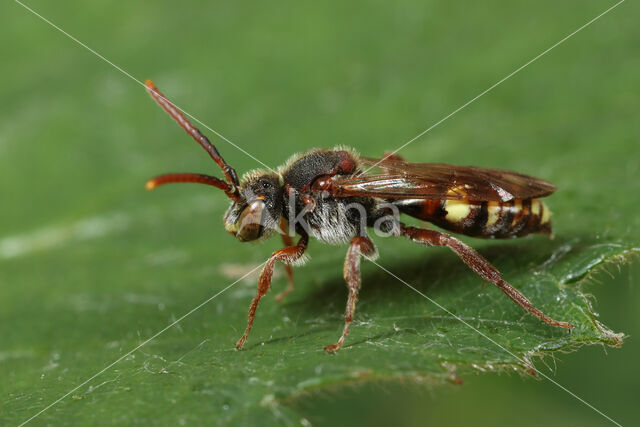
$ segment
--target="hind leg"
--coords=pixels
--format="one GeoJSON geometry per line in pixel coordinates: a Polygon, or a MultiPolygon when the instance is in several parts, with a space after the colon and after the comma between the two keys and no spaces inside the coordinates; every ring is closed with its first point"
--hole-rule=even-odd
{"type": "Polygon", "coordinates": [[[526,297],[506,281],[502,279],[500,272],[494,267],[483,257],[473,249],[454,237],[444,233],[433,230],[402,226],[401,227],[401,234],[418,243],[429,246],[446,246],[453,250],[474,272],[487,281],[493,283],[522,308],[541,320],[552,326],[573,329],[573,325],[567,322],[558,321],[551,318],[535,307],[531,303],[526,297]]]}

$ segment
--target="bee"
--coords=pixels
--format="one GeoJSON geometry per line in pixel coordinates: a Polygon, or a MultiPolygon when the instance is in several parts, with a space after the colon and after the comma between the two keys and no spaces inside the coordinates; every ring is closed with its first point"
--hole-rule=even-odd
{"type": "Polygon", "coordinates": [[[235,170],[226,163],[213,144],[148,80],[145,85],[152,98],[190,135],[202,146],[221,169],[224,179],[202,174],[184,173],[163,174],[145,183],[148,190],[170,183],[198,183],[213,186],[223,191],[232,202],[223,217],[226,230],[242,242],[264,240],[279,232],[286,247],[274,252],[267,260],[258,279],[257,292],[250,305],[246,330],[236,344],[237,349],[242,349],[251,330],[259,303],[269,290],[275,265],[278,261],[284,264],[290,284],[276,299],[281,299],[293,290],[292,266],[304,264],[310,237],[331,245],[348,245],[343,272],[348,291],[343,331],[337,342],[323,348],[328,353],[336,353],[344,343],[353,319],[358,293],[361,286],[360,267],[361,258],[375,260],[379,254],[367,231],[372,228],[385,235],[404,237],[425,246],[447,246],[470,268],[485,281],[493,283],[518,305],[534,316],[552,326],[573,329],[570,323],[552,319],[534,306],[524,295],[502,278],[501,273],[476,251],[458,239],[444,232],[404,225],[399,218],[403,214],[434,224],[443,229],[468,236],[484,238],[514,238],[534,233],[551,234],[551,211],[541,199],[555,191],[555,186],[543,180],[510,171],[432,163],[410,163],[395,155],[388,155],[380,159],[362,157],[350,148],[316,149],[295,155],[276,171],[254,170],[239,179],[235,170]],[[295,245],[292,236],[299,236],[295,245]]]}

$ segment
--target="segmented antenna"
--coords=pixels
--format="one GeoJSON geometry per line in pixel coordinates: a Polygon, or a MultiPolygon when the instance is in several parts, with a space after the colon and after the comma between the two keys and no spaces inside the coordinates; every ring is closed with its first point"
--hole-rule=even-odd
{"type": "Polygon", "coordinates": [[[145,83],[146,90],[150,95],[175,121],[207,151],[212,159],[216,162],[223,172],[226,182],[207,175],[182,173],[180,174],[168,174],[156,177],[148,181],[146,185],[146,189],[152,189],[160,185],[169,183],[190,182],[201,183],[214,186],[223,190],[228,196],[234,200],[240,199],[239,189],[238,191],[239,181],[235,170],[226,163],[215,147],[180,111],[162,94],[151,80],[147,80],[145,83]]]}
{"type": "Polygon", "coordinates": [[[145,186],[147,190],[152,190],[159,186],[171,183],[198,183],[213,186],[226,192],[231,190],[231,186],[226,182],[215,177],[203,174],[187,173],[173,173],[171,174],[164,174],[148,180],[145,186]]]}

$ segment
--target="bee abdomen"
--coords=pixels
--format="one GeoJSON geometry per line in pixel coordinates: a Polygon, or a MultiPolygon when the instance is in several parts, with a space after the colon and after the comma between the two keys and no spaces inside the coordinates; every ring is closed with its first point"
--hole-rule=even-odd
{"type": "Polygon", "coordinates": [[[551,212],[545,204],[538,199],[516,200],[508,202],[474,202],[473,201],[455,200],[416,200],[399,206],[402,212],[415,217],[432,223],[447,230],[474,237],[495,238],[503,238],[518,237],[533,233],[551,234],[551,212]]]}

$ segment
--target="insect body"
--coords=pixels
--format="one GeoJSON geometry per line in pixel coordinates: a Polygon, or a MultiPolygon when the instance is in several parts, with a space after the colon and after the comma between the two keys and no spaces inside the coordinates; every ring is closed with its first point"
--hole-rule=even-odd
{"type": "Polygon", "coordinates": [[[442,199],[416,199],[403,201],[398,204],[402,212],[419,219],[427,221],[447,230],[474,237],[491,238],[507,238],[523,236],[534,233],[551,234],[551,213],[545,203],[536,198],[534,199],[516,199],[505,202],[487,201],[477,201],[442,199]]]}
{"type": "Polygon", "coordinates": [[[454,237],[439,231],[407,226],[398,219],[401,213],[433,223],[447,230],[475,237],[496,238],[518,237],[533,233],[551,233],[550,210],[539,199],[552,193],[556,187],[544,181],[509,171],[435,164],[406,162],[397,156],[376,159],[361,157],[349,148],[316,149],[294,156],[277,171],[256,170],[248,173],[239,181],[235,170],[225,162],[216,149],[158,90],[151,81],[146,81],[146,87],[151,96],[205,149],[222,170],[225,180],[206,175],[185,173],[161,175],[146,182],[148,190],[167,183],[188,182],[207,184],[221,189],[232,201],[224,216],[225,229],[241,241],[259,241],[280,232],[286,247],[273,253],[266,262],[258,280],[257,294],[250,305],[247,328],[235,347],[242,348],[252,327],[259,302],[269,289],[276,261],[284,262],[290,284],[286,290],[277,296],[278,301],[294,289],[291,266],[304,263],[310,236],[331,245],[349,244],[344,265],[344,276],[349,292],[342,335],[336,343],[325,347],[326,352],[335,352],[343,345],[352,321],[360,284],[360,258],[376,259],[378,252],[366,232],[372,228],[385,235],[402,236],[427,246],[447,246],[484,280],[493,283],[522,308],[550,325],[572,329],[572,324],[552,319],[533,306],[529,300],[501,277],[499,271],[473,249],[454,237]],[[299,236],[295,245],[290,235],[299,236]],[[381,169],[376,173],[368,173],[375,168],[381,169]]]}

